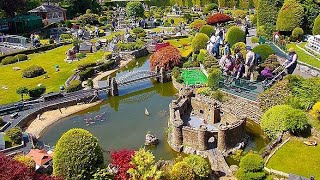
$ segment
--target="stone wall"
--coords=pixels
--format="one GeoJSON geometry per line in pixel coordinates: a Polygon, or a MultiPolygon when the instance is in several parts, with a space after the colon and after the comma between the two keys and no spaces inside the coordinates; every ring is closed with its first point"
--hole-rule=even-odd
{"type": "Polygon", "coordinates": [[[218,149],[222,152],[235,147],[240,143],[243,142],[246,137],[246,134],[245,129],[246,121],[247,120],[243,119],[231,124],[220,124],[218,132],[218,149]]]}
{"type": "Polygon", "coordinates": [[[221,121],[220,112],[220,108],[217,103],[216,103],[212,101],[206,101],[205,99],[201,98],[198,96],[191,98],[191,102],[194,114],[198,117],[207,120],[207,123],[212,124],[218,123],[221,121]]]}

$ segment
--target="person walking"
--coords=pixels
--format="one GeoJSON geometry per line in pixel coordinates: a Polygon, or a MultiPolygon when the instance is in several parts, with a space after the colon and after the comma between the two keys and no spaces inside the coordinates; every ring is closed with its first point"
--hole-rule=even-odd
{"type": "Polygon", "coordinates": [[[290,48],[288,51],[288,55],[287,59],[284,63],[285,67],[286,70],[287,68],[287,73],[290,74],[292,74],[294,71],[297,65],[298,59],[298,55],[296,53],[294,48],[290,48]]]}
{"type": "Polygon", "coordinates": [[[255,53],[253,52],[251,47],[249,46],[247,46],[246,49],[247,51],[245,65],[245,75],[248,80],[249,78],[251,83],[252,82],[254,81],[254,72],[255,62],[254,64],[255,57],[255,53]]]}

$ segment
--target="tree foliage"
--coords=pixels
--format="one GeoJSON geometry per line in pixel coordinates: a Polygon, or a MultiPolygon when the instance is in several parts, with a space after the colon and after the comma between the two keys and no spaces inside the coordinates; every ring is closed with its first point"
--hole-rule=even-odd
{"type": "Polygon", "coordinates": [[[208,87],[209,87],[214,90],[218,89],[219,85],[219,81],[220,82],[222,77],[222,73],[220,69],[218,68],[213,68],[209,74],[208,77],[208,87]]]}
{"type": "Polygon", "coordinates": [[[191,167],[196,175],[201,178],[208,178],[209,175],[211,170],[210,164],[205,159],[200,156],[196,155],[190,155],[186,157],[182,160],[185,162],[191,167]]]}
{"type": "Polygon", "coordinates": [[[236,26],[233,26],[229,28],[226,34],[226,41],[231,45],[229,46],[233,46],[235,43],[240,42],[245,42],[246,36],[245,37],[245,32],[240,29],[240,28],[236,26]]]}
{"type": "Polygon", "coordinates": [[[212,37],[211,36],[214,32],[214,28],[212,26],[208,25],[203,25],[205,26],[202,26],[199,32],[202,33],[206,34],[208,37],[212,37]]]}
{"type": "Polygon", "coordinates": [[[294,28],[299,27],[303,24],[302,23],[304,13],[304,9],[302,5],[296,0],[286,0],[283,5],[279,12],[277,20],[276,25],[277,30],[282,31],[292,31],[294,28]]]}
{"type": "Polygon", "coordinates": [[[257,14],[257,26],[264,26],[265,30],[269,33],[271,33],[275,28],[278,13],[279,9],[279,4],[278,0],[260,0],[258,1],[257,14]]]}
{"type": "Polygon", "coordinates": [[[118,168],[118,172],[116,176],[114,177],[118,180],[126,179],[130,179],[130,175],[127,173],[128,169],[133,168],[135,167],[131,164],[130,163],[132,158],[134,154],[134,151],[130,150],[127,150],[123,149],[125,150],[116,151],[111,154],[112,162],[110,163],[118,168]]]}
{"type": "Polygon", "coordinates": [[[160,49],[150,56],[150,66],[153,71],[157,65],[159,68],[162,67],[166,70],[170,70],[175,66],[176,66],[181,63],[180,62],[181,56],[180,52],[177,48],[170,45],[171,46],[167,46],[160,49]]]}
{"type": "MultiPolygon", "coordinates": [[[[300,2],[304,8],[304,15],[303,22],[302,26],[301,26],[306,33],[310,34],[312,33],[312,29],[314,26],[315,19],[316,19],[319,14],[320,16],[320,2],[316,2],[315,0],[301,0],[300,2]]],[[[318,28],[320,28],[320,24],[319,23],[318,28]]],[[[320,34],[319,32],[318,34],[320,34]]]]}
{"type": "Polygon", "coordinates": [[[132,1],[128,2],[126,6],[126,10],[127,16],[136,18],[137,17],[143,17],[144,13],[144,8],[141,2],[137,1],[132,1]]]}
{"type": "Polygon", "coordinates": [[[208,23],[204,20],[197,19],[195,20],[190,24],[190,28],[194,30],[199,31],[201,27],[207,24],[208,23]]]}
{"type": "Polygon", "coordinates": [[[86,13],[87,10],[90,9],[92,13],[98,13],[100,10],[100,6],[98,3],[98,1],[92,0],[65,0],[60,2],[61,6],[69,10],[67,12],[69,16],[73,17],[78,14],[82,14],[86,13]]]}
{"type": "Polygon", "coordinates": [[[296,40],[301,41],[303,40],[303,38],[304,32],[302,28],[298,27],[296,28],[292,31],[291,40],[294,41],[298,41],[296,40]]]}
{"type": "Polygon", "coordinates": [[[232,16],[231,18],[230,16],[226,14],[217,13],[213,15],[212,15],[207,18],[207,23],[210,25],[214,25],[218,23],[224,23],[232,20],[232,16]]]}
{"type": "Polygon", "coordinates": [[[17,127],[16,127],[9,129],[6,133],[6,134],[13,143],[17,145],[21,143],[22,137],[22,132],[21,128],[17,127]]]}
{"type": "Polygon", "coordinates": [[[133,167],[134,168],[130,168],[127,172],[129,173],[133,180],[144,179],[158,179],[162,176],[163,172],[158,170],[157,171],[157,166],[155,164],[155,158],[153,154],[149,151],[144,149],[140,149],[140,150],[135,152],[134,156],[132,158],[130,163],[133,167]]]}
{"type": "Polygon", "coordinates": [[[312,31],[313,35],[319,35],[320,33],[320,15],[318,15],[314,22],[313,28],[312,31]]]}
{"type": "Polygon", "coordinates": [[[35,161],[30,157],[22,155],[15,155],[13,159],[23,164],[32,170],[34,170],[36,165],[35,161]]]}
{"type": "Polygon", "coordinates": [[[193,39],[192,40],[192,44],[193,52],[198,53],[200,52],[200,49],[206,49],[207,42],[209,41],[209,38],[206,34],[202,33],[197,33],[193,39]]]}
{"type": "Polygon", "coordinates": [[[260,55],[262,59],[263,62],[271,55],[275,53],[271,46],[267,44],[261,44],[253,48],[253,52],[260,55]]]}
{"type": "Polygon", "coordinates": [[[89,132],[87,130],[75,128],[68,131],[61,136],[56,145],[53,160],[53,165],[54,169],[53,174],[56,176],[67,178],[75,178],[86,179],[90,178],[97,169],[103,165],[103,156],[102,151],[99,145],[96,137],[95,137],[89,132]]]}
{"type": "Polygon", "coordinates": [[[263,160],[259,155],[251,153],[248,153],[247,155],[243,157],[240,161],[239,167],[240,167],[236,174],[237,179],[242,180],[257,180],[264,179],[266,175],[263,169],[264,167],[264,162],[263,160]]]}
{"type": "Polygon", "coordinates": [[[191,166],[189,166],[187,162],[181,161],[182,162],[177,162],[172,168],[170,174],[172,179],[175,180],[194,180],[195,178],[195,174],[191,166]]]}
{"type": "Polygon", "coordinates": [[[21,97],[22,102],[23,100],[23,96],[28,94],[28,89],[25,87],[19,87],[16,91],[16,93],[20,95],[21,97]]]}

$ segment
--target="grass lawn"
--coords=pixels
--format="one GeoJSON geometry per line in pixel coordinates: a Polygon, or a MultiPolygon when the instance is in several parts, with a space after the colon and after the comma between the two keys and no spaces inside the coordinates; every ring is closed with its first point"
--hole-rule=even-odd
{"type": "Polygon", "coordinates": [[[315,179],[320,179],[320,145],[313,147],[304,145],[302,140],[295,139],[291,139],[290,141],[285,144],[282,148],[280,148],[270,160],[267,165],[267,167],[288,173],[292,173],[296,174],[310,178],[311,176],[315,176],[315,179]]]}
{"type": "Polygon", "coordinates": [[[320,68],[320,61],[315,58],[314,57],[309,55],[302,50],[297,47],[296,48],[296,44],[292,43],[286,45],[289,50],[289,48],[293,48],[295,49],[297,54],[298,54],[298,60],[305,63],[315,67],[320,68]]]}
{"type": "Polygon", "coordinates": [[[168,42],[172,45],[178,48],[181,53],[182,58],[183,57],[187,57],[192,53],[191,40],[190,38],[183,38],[181,39],[177,39],[167,40],[164,42],[168,42]],[[182,46],[183,44],[186,44],[189,45],[184,48],[182,46]]]}
{"type": "Polygon", "coordinates": [[[4,66],[0,65],[0,72],[2,72],[0,79],[0,104],[12,103],[20,100],[20,96],[16,93],[16,89],[24,86],[28,88],[32,88],[35,87],[39,84],[43,84],[47,88],[46,93],[50,92],[59,91],[59,87],[64,84],[67,79],[73,74],[78,65],[83,63],[90,62],[94,62],[101,58],[103,54],[103,51],[99,51],[95,53],[89,54],[84,58],[77,62],[74,62],[70,64],[64,61],[66,57],[65,52],[73,45],[66,45],[46,52],[28,55],[30,60],[9,65],[4,66]],[[22,70],[33,65],[37,65],[43,67],[49,77],[48,79],[44,79],[44,75],[38,77],[32,78],[22,78],[22,70]],[[60,71],[58,72],[55,71],[55,65],[60,65],[60,71]],[[22,69],[17,71],[12,69],[15,67],[18,67],[22,69]],[[7,90],[1,89],[4,85],[8,88],[7,90]]]}
{"type": "Polygon", "coordinates": [[[207,82],[207,78],[204,73],[200,70],[196,69],[192,70],[182,70],[182,74],[181,75],[183,79],[184,83],[184,84],[189,85],[206,84],[207,82]]]}

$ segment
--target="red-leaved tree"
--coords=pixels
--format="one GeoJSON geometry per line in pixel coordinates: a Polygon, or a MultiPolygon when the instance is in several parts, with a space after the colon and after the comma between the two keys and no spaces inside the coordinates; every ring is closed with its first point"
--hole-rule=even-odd
{"type": "Polygon", "coordinates": [[[209,25],[213,25],[219,23],[223,23],[233,20],[231,19],[233,18],[228,15],[220,13],[218,13],[213,15],[212,15],[208,17],[207,22],[209,25]]]}
{"type": "Polygon", "coordinates": [[[131,159],[134,154],[134,152],[133,150],[129,150],[123,149],[125,150],[116,151],[111,154],[112,161],[111,163],[112,165],[117,167],[118,168],[118,172],[115,178],[118,180],[126,180],[131,178],[127,172],[127,170],[130,168],[134,168],[132,164],[130,164],[131,159]]]}
{"type": "Polygon", "coordinates": [[[167,46],[160,49],[158,51],[151,55],[150,60],[150,66],[151,70],[154,70],[157,65],[160,69],[162,67],[166,70],[170,70],[175,66],[177,66],[180,62],[181,56],[180,52],[177,48],[170,45],[171,46],[167,46]]]}
{"type": "Polygon", "coordinates": [[[5,154],[1,153],[0,154],[0,180],[56,180],[60,178],[57,178],[42,174],[38,174],[34,171],[23,164],[9,157],[5,156],[5,154]]]}

